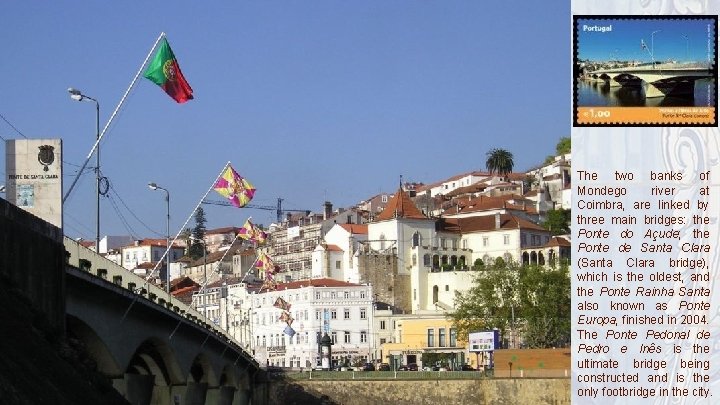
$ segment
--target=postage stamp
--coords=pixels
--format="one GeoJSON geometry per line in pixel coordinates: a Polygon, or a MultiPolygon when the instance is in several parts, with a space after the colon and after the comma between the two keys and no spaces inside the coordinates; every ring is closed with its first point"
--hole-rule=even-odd
{"type": "Polygon", "coordinates": [[[573,126],[717,126],[717,29],[718,17],[714,15],[690,16],[600,16],[574,15],[573,23],[573,126]]]}

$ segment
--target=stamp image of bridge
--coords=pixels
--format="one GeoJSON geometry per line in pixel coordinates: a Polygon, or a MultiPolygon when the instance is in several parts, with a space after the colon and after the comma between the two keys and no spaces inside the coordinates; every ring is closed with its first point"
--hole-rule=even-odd
{"type": "Polygon", "coordinates": [[[642,125],[651,126],[684,125],[716,125],[717,103],[717,16],[685,16],[681,18],[665,16],[574,16],[573,56],[574,112],[574,125],[642,125]]]}

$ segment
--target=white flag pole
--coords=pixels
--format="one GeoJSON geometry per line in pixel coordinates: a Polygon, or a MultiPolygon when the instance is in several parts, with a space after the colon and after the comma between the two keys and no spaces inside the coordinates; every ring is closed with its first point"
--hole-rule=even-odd
{"type": "Polygon", "coordinates": [[[154,52],[159,42],[166,34],[162,31],[147,55],[138,71],[120,101],[111,115],[103,129],[100,133],[90,152],[88,154],[85,161],[68,190],[63,198],[63,203],[65,202],[71,193],[93,154],[98,147],[101,140],[128,96],[130,92],[135,85],[140,75],[143,71],[148,61],[154,52]]]}

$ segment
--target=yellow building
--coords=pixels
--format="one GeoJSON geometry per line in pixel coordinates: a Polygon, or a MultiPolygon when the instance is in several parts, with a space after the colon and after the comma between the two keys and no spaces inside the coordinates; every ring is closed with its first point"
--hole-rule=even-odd
{"type": "Polygon", "coordinates": [[[394,343],[386,343],[381,345],[381,357],[385,363],[390,364],[391,368],[395,369],[415,363],[419,369],[426,367],[440,366],[449,369],[455,369],[468,362],[466,343],[457,339],[457,331],[449,320],[443,317],[423,318],[410,318],[404,317],[396,321],[396,335],[394,343]]]}

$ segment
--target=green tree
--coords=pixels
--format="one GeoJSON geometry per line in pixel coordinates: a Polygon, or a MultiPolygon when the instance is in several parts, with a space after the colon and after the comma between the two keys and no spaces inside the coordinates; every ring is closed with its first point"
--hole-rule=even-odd
{"type": "Polygon", "coordinates": [[[571,209],[559,209],[551,210],[546,213],[546,220],[541,224],[544,228],[550,231],[552,235],[570,234],[571,214],[571,209]]]}
{"type": "Polygon", "coordinates": [[[188,251],[189,256],[194,259],[198,259],[204,255],[205,251],[205,245],[199,241],[203,239],[207,230],[205,225],[207,221],[204,214],[204,210],[201,205],[195,213],[195,226],[192,230],[192,243],[188,251]]]}
{"type": "Polygon", "coordinates": [[[571,138],[569,137],[562,137],[556,145],[556,156],[563,155],[571,152],[571,138]]]}
{"type": "Polygon", "coordinates": [[[508,336],[511,330],[528,346],[532,348],[554,347],[569,342],[570,332],[570,279],[568,266],[564,265],[552,270],[542,266],[522,266],[514,262],[503,265],[495,265],[484,271],[478,272],[475,280],[470,290],[456,293],[456,310],[449,316],[457,330],[459,338],[467,339],[468,332],[498,328],[503,336],[508,336]]]}
{"type": "Polygon", "coordinates": [[[500,176],[504,176],[512,172],[514,165],[512,153],[504,149],[494,148],[487,152],[486,157],[486,168],[491,174],[496,173],[500,176]]]}

